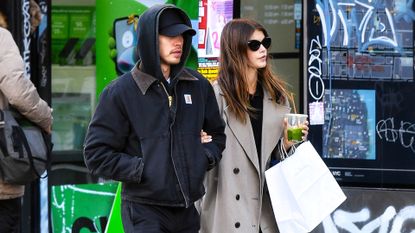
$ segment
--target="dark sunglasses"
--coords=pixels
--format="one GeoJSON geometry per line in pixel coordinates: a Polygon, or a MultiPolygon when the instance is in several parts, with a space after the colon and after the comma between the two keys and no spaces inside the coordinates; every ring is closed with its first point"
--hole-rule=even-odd
{"type": "Polygon", "coordinates": [[[257,51],[260,48],[261,44],[267,49],[270,47],[271,43],[272,42],[270,37],[265,37],[262,41],[254,40],[252,40],[248,41],[248,45],[249,49],[253,51],[257,51]]]}

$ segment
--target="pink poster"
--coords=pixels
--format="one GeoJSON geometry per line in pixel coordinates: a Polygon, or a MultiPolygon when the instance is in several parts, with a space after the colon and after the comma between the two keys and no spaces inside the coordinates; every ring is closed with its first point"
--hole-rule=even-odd
{"type": "Polygon", "coordinates": [[[199,24],[198,59],[199,71],[209,79],[215,78],[217,74],[219,53],[220,53],[220,38],[222,30],[226,23],[233,18],[233,0],[200,0],[199,5],[199,24]]]}

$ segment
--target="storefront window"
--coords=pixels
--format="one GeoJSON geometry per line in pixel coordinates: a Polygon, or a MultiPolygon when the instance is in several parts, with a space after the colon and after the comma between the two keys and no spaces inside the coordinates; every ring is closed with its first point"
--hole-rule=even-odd
{"type": "Polygon", "coordinates": [[[90,181],[89,173],[85,167],[82,154],[83,144],[87,128],[92,115],[96,100],[96,96],[95,35],[96,28],[95,11],[95,1],[61,1],[52,2],[51,26],[52,98],[52,103],[54,122],[52,140],[54,144],[53,153],[53,160],[52,172],[50,176],[50,183],[53,185],[57,184],[76,183],[86,183],[90,181]]]}

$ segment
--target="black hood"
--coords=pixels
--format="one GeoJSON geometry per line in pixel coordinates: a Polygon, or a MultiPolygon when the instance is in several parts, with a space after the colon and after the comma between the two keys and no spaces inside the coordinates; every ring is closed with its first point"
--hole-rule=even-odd
{"type": "MultiPolygon", "coordinates": [[[[159,50],[159,42],[158,38],[159,34],[158,30],[159,26],[159,19],[164,10],[169,9],[173,10],[183,19],[183,23],[191,27],[191,23],[189,18],[185,12],[173,5],[167,4],[163,5],[156,5],[150,8],[140,16],[138,23],[138,41],[137,48],[140,59],[140,70],[160,80],[165,79],[161,70],[159,50]]],[[[179,64],[171,66],[171,70],[170,77],[174,79],[177,75],[183,69],[190,52],[192,40],[192,36],[187,33],[183,34],[184,42],[181,60],[179,64]]]]}

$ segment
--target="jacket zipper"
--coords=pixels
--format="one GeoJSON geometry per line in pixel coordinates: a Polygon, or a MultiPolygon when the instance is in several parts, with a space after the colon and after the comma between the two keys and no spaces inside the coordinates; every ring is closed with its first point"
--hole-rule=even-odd
{"type": "Polygon", "coordinates": [[[168,98],[169,109],[170,108],[171,108],[173,100],[173,96],[170,95],[167,90],[162,81],[161,83],[161,87],[162,85],[163,89],[165,92],[168,98]]]}
{"type": "MultiPolygon", "coordinates": [[[[173,153],[172,149],[173,141],[173,132],[172,128],[175,121],[175,116],[173,116],[172,121],[169,128],[170,128],[170,155],[175,172],[179,185],[179,187],[185,202],[185,207],[188,208],[189,206],[188,200],[187,200],[183,190],[182,183],[181,185],[180,179],[177,173],[177,170],[176,165],[173,158],[173,153]]],[[[168,97],[170,112],[172,107],[173,101],[173,96],[170,95],[167,90],[163,83],[161,82],[163,89],[168,97]]],[[[174,91],[176,95],[176,88],[174,88],[174,91]]]]}

